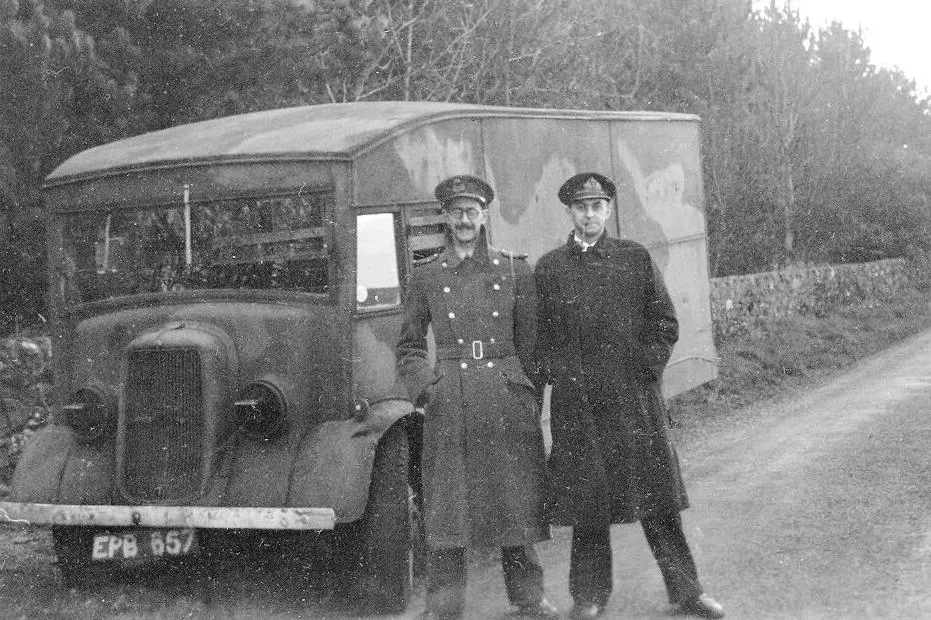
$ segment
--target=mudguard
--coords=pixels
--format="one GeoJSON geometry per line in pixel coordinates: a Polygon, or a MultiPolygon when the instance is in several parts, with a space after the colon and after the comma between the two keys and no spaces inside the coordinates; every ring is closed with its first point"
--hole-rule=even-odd
{"type": "Polygon", "coordinates": [[[111,448],[92,446],[79,443],[72,429],[66,426],[52,425],[42,429],[27,443],[14,472],[10,499],[16,502],[85,504],[90,503],[111,503],[113,462],[111,448]]]}
{"type": "Polygon", "coordinates": [[[361,518],[367,503],[376,447],[379,440],[390,427],[413,412],[413,404],[403,400],[383,400],[371,405],[363,419],[327,422],[312,429],[303,439],[292,473],[288,502],[289,506],[325,506],[333,508],[337,522],[350,522],[361,518]]]}
{"type": "MultiPolygon", "coordinates": [[[[324,507],[333,509],[338,523],[358,520],[365,511],[377,443],[388,428],[413,412],[411,402],[400,400],[384,400],[371,405],[360,417],[348,420],[324,422],[311,428],[292,451],[263,447],[238,452],[230,473],[229,486],[216,503],[221,506],[257,506],[324,507]]],[[[64,426],[49,426],[37,433],[28,443],[14,474],[10,500],[21,503],[90,505],[112,503],[114,462],[111,445],[109,450],[79,443],[72,429],[64,426]]]]}
{"type": "Polygon", "coordinates": [[[63,473],[58,495],[58,502],[64,504],[110,504],[113,500],[113,483],[115,472],[115,465],[112,444],[107,444],[105,449],[79,442],[73,448],[63,473]]]}

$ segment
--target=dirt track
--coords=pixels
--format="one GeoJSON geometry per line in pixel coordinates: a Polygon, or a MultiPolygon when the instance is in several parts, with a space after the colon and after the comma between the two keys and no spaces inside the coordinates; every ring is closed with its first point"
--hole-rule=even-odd
{"type": "MultiPolygon", "coordinates": [[[[685,525],[705,588],[727,606],[728,618],[931,618],[931,493],[927,483],[931,478],[931,332],[927,332],[795,397],[746,409],[734,418],[697,429],[678,443],[693,508],[685,513],[685,525]]],[[[27,618],[341,618],[354,616],[323,574],[307,582],[256,578],[272,569],[240,567],[241,576],[227,575],[218,588],[207,587],[196,571],[185,572],[168,583],[148,576],[83,592],[64,589],[57,574],[47,532],[4,526],[0,532],[0,618],[27,618]]],[[[669,614],[661,581],[638,526],[615,527],[615,589],[606,618],[662,618],[669,614]]],[[[486,558],[474,563],[470,574],[470,618],[502,618],[507,610],[499,568],[486,558]]],[[[568,530],[558,529],[552,541],[540,546],[550,598],[566,612],[572,606],[565,585],[568,557],[568,530]]],[[[419,592],[405,619],[423,609],[419,592]]]]}

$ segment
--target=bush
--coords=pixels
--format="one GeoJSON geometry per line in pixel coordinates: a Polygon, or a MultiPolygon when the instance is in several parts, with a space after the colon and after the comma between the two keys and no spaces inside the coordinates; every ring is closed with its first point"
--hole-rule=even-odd
{"type": "Polygon", "coordinates": [[[12,475],[12,471],[25,443],[36,431],[47,423],[53,402],[51,367],[51,341],[44,337],[32,338],[14,337],[0,340],[0,486],[8,483],[12,475]]]}
{"type": "Polygon", "coordinates": [[[756,329],[730,333],[718,343],[719,377],[713,381],[672,399],[670,408],[678,425],[693,426],[702,418],[727,416],[740,407],[788,393],[830,372],[846,367],[860,359],[884,349],[907,337],[931,327],[931,306],[924,286],[908,286],[882,303],[872,300],[829,308],[822,317],[797,314],[761,321],[756,329]]]}
{"type": "Polygon", "coordinates": [[[41,324],[46,310],[46,291],[48,279],[46,265],[43,236],[36,226],[31,234],[22,235],[19,240],[14,239],[12,243],[0,244],[0,334],[8,334],[21,333],[23,329],[41,324]]]}

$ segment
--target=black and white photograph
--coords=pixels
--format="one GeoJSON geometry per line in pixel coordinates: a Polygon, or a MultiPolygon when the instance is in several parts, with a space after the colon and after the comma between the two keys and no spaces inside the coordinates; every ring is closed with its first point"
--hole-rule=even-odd
{"type": "Polygon", "coordinates": [[[560,620],[698,618],[823,620],[931,618],[931,39],[931,8],[913,0],[65,0],[0,0],[0,620],[560,620]]]}

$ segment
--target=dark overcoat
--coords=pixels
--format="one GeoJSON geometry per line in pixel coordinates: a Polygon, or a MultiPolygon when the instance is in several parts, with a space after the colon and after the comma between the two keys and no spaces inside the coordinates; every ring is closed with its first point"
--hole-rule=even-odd
{"type": "Polygon", "coordinates": [[[571,234],[568,244],[542,256],[534,270],[538,297],[539,328],[536,358],[545,381],[553,386],[551,401],[552,448],[548,464],[549,486],[546,515],[556,525],[590,525],[634,522],[646,516],[684,509],[688,504],[675,450],[668,436],[669,424],[660,387],[662,373],[679,335],[675,311],[660,274],[646,249],[635,242],[604,236],[584,253],[571,234]]]}
{"type": "Polygon", "coordinates": [[[536,330],[534,282],[531,268],[520,258],[488,248],[483,239],[473,257],[460,260],[451,246],[430,263],[413,268],[405,299],[403,324],[397,351],[399,370],[413,401],[425,403],[422,463],[426,541],[433,547],[490,547],[523,545],[548,538],[542,507],[545,488],[545,457],[535,388],[523,366],[531,364],[536,330]],[[427,328],[432,324],[437,347],[435,367],[427,357],[427,328]]]}

